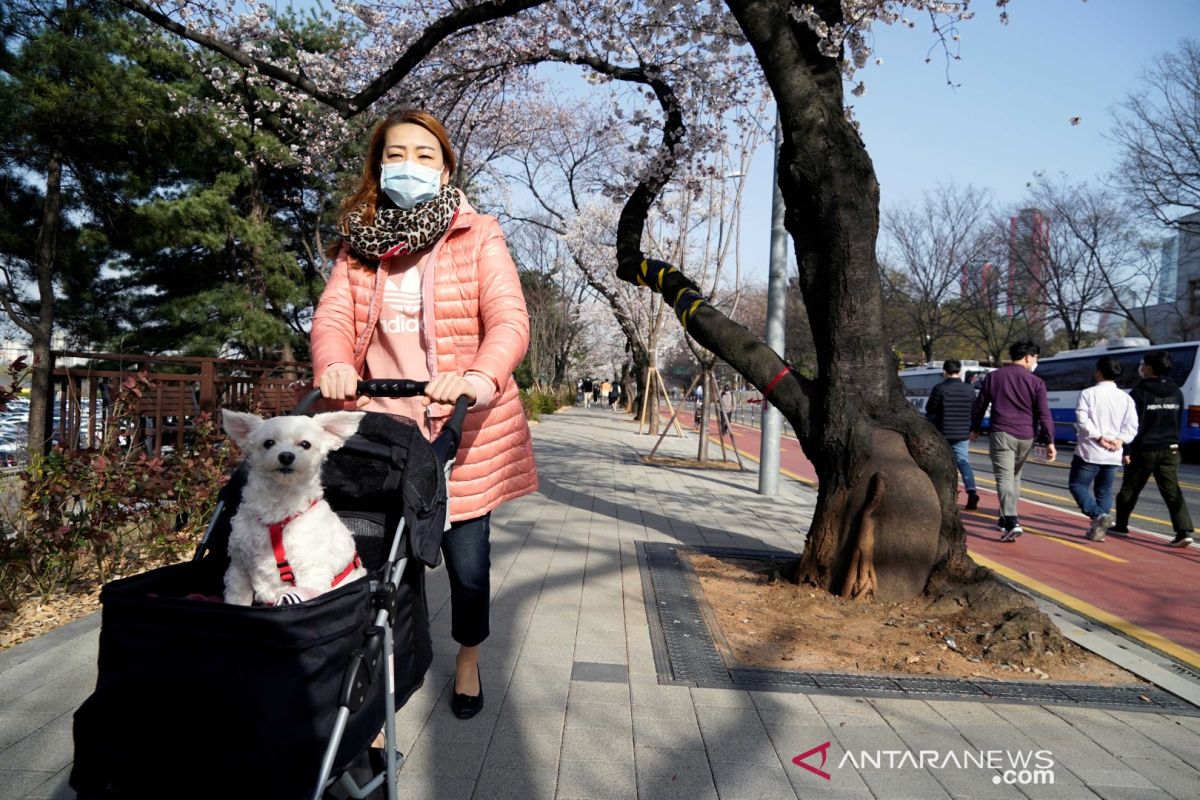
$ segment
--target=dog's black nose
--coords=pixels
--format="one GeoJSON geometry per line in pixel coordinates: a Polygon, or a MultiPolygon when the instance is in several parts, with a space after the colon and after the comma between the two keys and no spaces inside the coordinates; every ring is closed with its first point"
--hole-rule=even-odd
{"type": "Polygon", "coordinates": [[[285,466],[290,466],[295,461],[295,457],[294,453],[285,451],[278,454],[278,459],[281,464],[285,466]]]}

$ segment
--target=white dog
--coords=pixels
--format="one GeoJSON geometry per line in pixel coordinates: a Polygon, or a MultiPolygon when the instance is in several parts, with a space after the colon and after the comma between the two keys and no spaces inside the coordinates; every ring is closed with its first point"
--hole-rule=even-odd
{"type": "Polygon", "coordinates": [[[341,446],[358,428],[363,412],[324,413],[313,416],[283,416],[264,420],[254,415],[226,410],[222,412],[224,430],[245,454],[250,470],[237,512],[231,521],[229,548],[231,563],[225,575],[225,603],[248,605],[255,601],[269,605],[308,599],[366,573],[357,557],[353,536],[325,501],[320,480],[321,467],[327,454],[341,446]]]}

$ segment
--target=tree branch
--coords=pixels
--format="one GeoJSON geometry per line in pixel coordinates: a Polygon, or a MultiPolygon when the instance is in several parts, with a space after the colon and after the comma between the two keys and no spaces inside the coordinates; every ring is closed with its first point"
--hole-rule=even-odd
{"type": "Polygon", "coordinates": [[[455,33],[478,24],[512,16],[519,12],[544,4],[550,0],[494,0],[460,8],[433,22],[424,31],[391,66],[363,89],[351,96],[323,90],[308,77],[247,54],[230,44],[190,28],[160,12],[144,0],[114,0],[118,5],[141,15],[160,27],[221,55],[238,64],[303,92],[338,112],[342,117],[348,119],[364,111],[407,76],[435,47],[455,33]]]}

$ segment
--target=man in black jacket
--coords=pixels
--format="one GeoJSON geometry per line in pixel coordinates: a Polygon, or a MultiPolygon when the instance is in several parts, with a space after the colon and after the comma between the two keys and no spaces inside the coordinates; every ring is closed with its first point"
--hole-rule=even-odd
{"type": "Polygon", "coordinates": [[[972,407],[975,397],[974,388],[961,380],[961,362],[956,359],[949,359],[943,362],[943,382],[933,387],[926,405],[926,417],[945,437],[952,450],[967,493],[966,511],[977,509],[979,500],[973,471],[968,459],[972,407]]]}
{"type": "Polygon", "coordinates": [[[1157,350],[1146,354],[1139,369],[1142,379],[1130,392],[1138,413],[1139,427],[1137,436],[1125,446],[1123,481],[1116,500],[1116,520],[1109,533],[1128,536],[1128,522],[1141,491],[1152,473],[1169,512],[1176,535],[1170,545],[1184,548],[1193,542],[1193,524],[1178,482],[1178,468],[1180,463],[1179,434],[1183,408],[1183,393],[1169,376],[1173,364],[1168,351],[1157,350]]]}

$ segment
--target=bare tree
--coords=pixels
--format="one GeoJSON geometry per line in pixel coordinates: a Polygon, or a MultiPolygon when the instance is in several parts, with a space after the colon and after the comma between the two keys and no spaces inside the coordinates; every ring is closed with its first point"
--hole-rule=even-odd
{"type": "Polygon", "coordinates": [[[1097,315],[1120,315],[1136,327],[1143,335],[1150,337],[1135,309],[1145,305],[1157,288],[1157,269],[1152,256],[1130,214],[1111,190],[1085,183],[1072,184],[1065,179],[1054,180],[1039,174],[1031,187],[1028,205],[1040,210],[1049,224],[1044,237],[1031,239],[1028,246],[1010,246],[1010,257],[1019,273],[1023,273],[1036,301],[1070,348],[1079,348],[1089,331],[1095,331],[1097,315]]]}
{"type": "Polygon", "coordinates": [[[1126,96],[1114,113],[1115,122],[1110,135],[1122,146],[1123,159],[1115,175],[1117,182],[1139,201],[1143,210],[1166,226],[1185,227],[1179,216],[1200,210],[1200,42],[1185,38],[1176,50],[1162,55],[1143,73],[1140,87],[1126,96]]]}
{"type": "Polygon", "coordinates": [[[936,342],[955,329],[955,318],[949,303],[986,263],[985,242],[983,234],[990,212],[988,193],[969,185],[964,187],[951,184],[926,192],[919,206],[898,206],[884,211],[881,230],[885,234],[880,271],[885,291],[902,300],[923,350],[925,362],[932,361],[936,342]],[[881,268],[885,262],[891,269],[881,268]]]}

